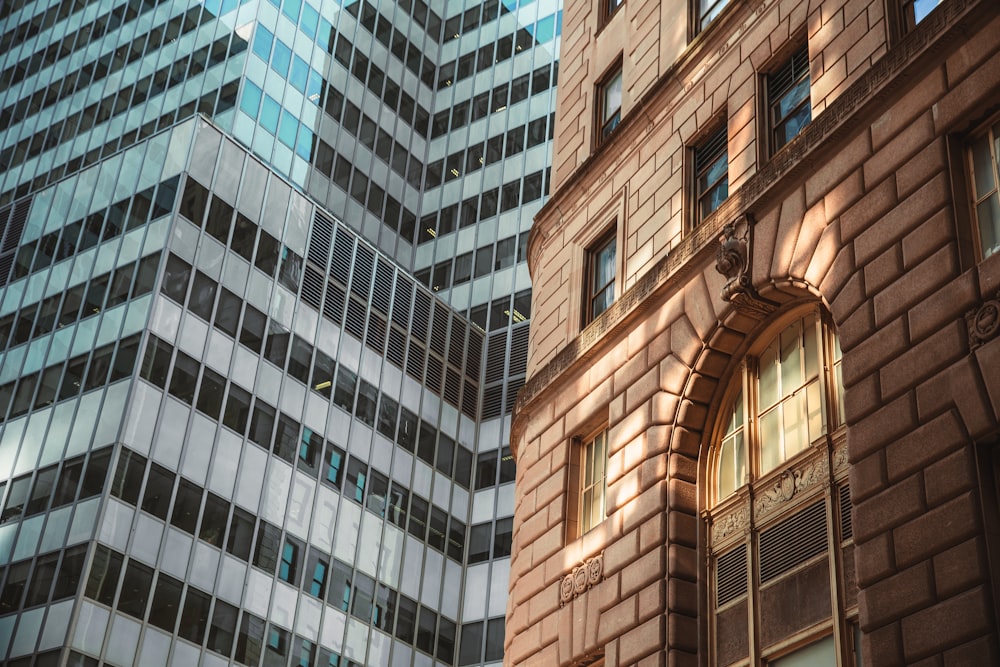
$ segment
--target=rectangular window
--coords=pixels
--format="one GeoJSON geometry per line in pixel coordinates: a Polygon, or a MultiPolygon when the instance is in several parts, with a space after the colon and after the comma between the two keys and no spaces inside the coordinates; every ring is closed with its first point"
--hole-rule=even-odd
{"type": "Polygon", "coordinates": [[[776,152],[794,138],[811,119],[809,66],[808,45],[803,45],[780,67],[766,77],[767,95],[771,136],[771,152],[776,152]]]}
{"type": "Polygon", "coordinates": [[[978,228],[977,236],[980,250],[980,257],[986,258],[1000,250],[1000,173],[1000,121],[991,126],[986,134],[975,140],[971,147],[970,162],[974,215],[978,228]]]}
{"type": "Polygon", "coordinates": [[[279,570],[279,578],[296,586],[298,579],[299,559],[301,550],[298,544],[288,539],[287,538],[283,546],[279,570]]]}
{"type": "Polygon", "coordinates": [[[580,534],[586,533],[602,522],[606,516],[605,509],[607,447],[607,430],[603,430],[590,439],[584,441],[580,449],[579,471],[580,487],[580,520],[580,534]]]}
{"type": "Polygon", "coordinates": [[[723,125],[694,149],[694,183],[696,210],[694,224],[698,224],[719,207],[728,196],[728,172],[727,127],[723,125]]]}
{"type": "Polygon", "coordinates": [[[614,229],[610,234],[603,237],[587,252],[586,284],[583,325],[591,322],[608,309],[615,299],[616,257],[616,237],[614,229]]]}
{"type": "Polygon", "coordinates": [[[697,10],[698,32],[703,31],[721,12],[728,5],[728,0],[697,0],[697,10]]]}
{"type": "Polygon", "coordinates": [[[903,16],[904,28],[908,30],[913,28],[919,23],[935,8],[940,4],[942,0],[906,0],[903,4],[903,16]]]}
{"type": "Polygon", "coordinates": [[[601,18],[600,22],[602,25],[607,22],[624,2],[624,0],[601,0],[601,18]]]}
{"type": "Polygon", "coordinates": [[[596,145],[601,145],[615,129],[619,124],[621,117],[622,93],[622,70],[619,64],[597,87],[597,93],[596,97],[598,105],[597,113],[599,129],[596,145]]]}

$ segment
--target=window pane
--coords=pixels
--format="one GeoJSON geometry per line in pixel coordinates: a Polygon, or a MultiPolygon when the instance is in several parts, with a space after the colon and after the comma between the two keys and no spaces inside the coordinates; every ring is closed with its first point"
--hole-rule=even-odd
{"type": "Polygon", "coordinates": [[[162,573],[161,573],[157,581],[153,598],[153,602],[149,618],[150,623],[170,633],[173,632],[180,605],[180,601],[183,583],[162,573]]]}
{"type": "Polygon", "coordinates": [[[135,561],[130,561],[126,569],[118,604],[118,610],[122,612],[133,616],[141,620],[144,614],[151,586],[153,573],[151,569],[135,561]]]}

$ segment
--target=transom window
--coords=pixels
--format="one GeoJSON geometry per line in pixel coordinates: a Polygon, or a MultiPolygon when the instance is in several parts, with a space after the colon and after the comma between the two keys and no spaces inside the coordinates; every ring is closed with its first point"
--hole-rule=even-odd
{"type": "Polygon", "coordinates": [[[708,551],[709,657],[711,665],[841,665],[840,655],[858,659],[857,596],[853,566],[853,534],[842,406],[841,356],[835,331],[817,307],[789,319],[746,356],[730,387],[704,474],[708,479],[703,516],[708,551]]]}
{"type": "Polygon", "coordinates": [[[772,152],[777,151],[794,138],[811,119],[809,66],[808,49],[807,45],[803,45],[791,58],[778,69],[767,76],[767,92],[772,152]]]}
{"type": "Polygon", "coordinates": [[[793,321],[757,355],[747,357],[739,385],[726,413],[725,425],[717,453],[716,500],[723,499],[751,480],[748,471],[755,470],[754,478],[765,475],[805,450],[842,421],[841,355],[836,336],[814,313],[793,321]],[[748,440],[755,446],[748,449],[748,440]]]}
{"type": "Polygon", "coordinates": [[[970,162],[974,215],[978,228],[978,239],[981,258],[985,258],[1000,250],[1000,198],[998,198],[998,184],[1000,184],[1000,122],[996,122],[987,132],[973,143],[970,152],[970,162]]]}

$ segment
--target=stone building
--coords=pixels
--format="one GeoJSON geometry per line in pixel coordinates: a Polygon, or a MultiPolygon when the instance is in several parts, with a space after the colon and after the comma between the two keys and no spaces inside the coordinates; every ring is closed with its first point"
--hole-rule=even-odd
{"type": "Polygon", "coordinates": [[[1000,412],[1000,209],[997,198],[1000,110],[1000,4],[986,0],[779,0],[702,2],[627,0],[566,6],[551,197],[537,216],[527,250],[534,288],[527,384],[518,397],[511,438],[517,465],[517,495],[507,620],[506,665],[982,665],[998,663],[998,416],[1000,412]]]}

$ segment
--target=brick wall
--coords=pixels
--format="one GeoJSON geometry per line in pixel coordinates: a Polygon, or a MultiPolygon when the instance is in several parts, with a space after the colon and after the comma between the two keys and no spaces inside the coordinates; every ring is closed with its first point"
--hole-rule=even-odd
{"type": "Polygon", "coordinates": [[[735,43],[717,57],[731,69],[724,75],[710,68],[678,103],[668,82],[645,113],[652,122],[622,127],[621,150],[592,160],[558,192],[539,218],[531,245],[537,314],[533,317],[532,374],[511,430],[518,471],[506,660],[509,665],[576,665],[603,653],[607,665],[705,665],[705,560],[699,516],[705,500],[706,449],[723,390],[762,324],[736,312],[719,297],[725,279],[714,268],[712,246],[687,248],[686,260],[674,266],[664,254],[685,249],[681,228],[681,148],[719,104],[729,109],[731,205],[754,215],[753,284],[768,298],[785,305],[819,299],[832,315],[841,337],[863,651],[867,665],[1000,663],[974,445],[1000,425],[1000,337],[972,349],[964,316],[1000,291],[1000,255],[976,264],[961,239],[964,199],[954,197],[953,170],[961,167],[963,138],[1000,105],[1000,6],[960,1],[936,41],[912,52],[868,101],[853,87],[886,51],[883,3],[824,3],[809,9],[794,3],[763,3],[755,20],[771,27],[752,44],[735,43]],[[815,125],[842,94],[860,100],[826,138],[803,150],[801,159],[761,186],[766,170],[756,165],[753,74],[733,52],[764,62],[800,24],[810,33],[810,65],[814,83],[815,125]],[[571,294],[582,282],[578,244],[592,214],[625,193],[626,285],[643,293],[599,323],[601,331],[581,341],[571,294]],[[603,422],[609,426],[608,519],[581,538],[566,534],[566,493],[572,441],[603,422]],[[564,598],[560,586],[593,559],[602,559],[601,577],[564,598]],[[649,289],[640,279],[652,267],[666,276],[649,289]]]}

